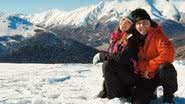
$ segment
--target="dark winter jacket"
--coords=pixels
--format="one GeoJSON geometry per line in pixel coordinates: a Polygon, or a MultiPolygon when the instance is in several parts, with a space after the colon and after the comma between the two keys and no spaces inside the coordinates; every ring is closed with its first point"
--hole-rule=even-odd
{"type": "Polygon", "coordinates": [[[117,53],[112,53],[104,51],[101,51],[100,54],[100,60],[103,61],[107,60],[111,62],[123,65],[132,65],[134,64],[133,61],[137,61],[137,57],[139,50],[140,35],[138,33],[134,33],[127,41],[127,45],[126,43],[125,47],[122,46],[121,44],[117,45],[118,51],[117,53]],[[122,49],[124,48],[124,50],[122,49]]]}

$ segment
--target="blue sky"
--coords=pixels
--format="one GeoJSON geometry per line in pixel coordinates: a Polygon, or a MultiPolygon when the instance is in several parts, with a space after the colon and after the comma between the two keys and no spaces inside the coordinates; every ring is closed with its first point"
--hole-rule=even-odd
{"type": "Polygon", "coordinates": [[[1,0],[0,7],[0,11],[2,11],[8,13],[19,13],[28,14],[37,13],[50,9],[59,8],[57,9],[67,10],[65,11],[73,10],[82,6],[88,6],[86,5],[96,4],[98,0],[1,0]]]}

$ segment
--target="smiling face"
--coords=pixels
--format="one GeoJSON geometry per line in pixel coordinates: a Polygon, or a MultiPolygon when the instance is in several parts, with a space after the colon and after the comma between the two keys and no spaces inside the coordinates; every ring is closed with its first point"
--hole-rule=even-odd
{"type": "Polygon", "coordinates": [[[129,20],[130,19],[124,18],[123,18],[120,23],[120,29],[121,31],[125,31],[129,30],[132,24],[129,20]]]}
{"type": "Polygon", "coordinates": [[[149,29],[151,26],[151,24],[149,20],[145,19],[143,20],[139,20],[141,21],[136,22],[135,27],[138,32],[142,35],[144,36],[145,35],[148,33],[149,29]]]}

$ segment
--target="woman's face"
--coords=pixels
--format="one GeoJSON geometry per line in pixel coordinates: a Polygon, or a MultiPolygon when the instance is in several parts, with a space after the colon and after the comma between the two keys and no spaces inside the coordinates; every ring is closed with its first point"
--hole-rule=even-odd
{"type": "Polygon", "coordinates": [[[127,18],[123,18],[120,22],[120,29],[121,31],[125,31],[129,30],[132,24],[127,18]]]}
{"type": "Polygon", "coordinates": [[[145,35],[147,34],[151,25],[149,20],[146,19],[142,20],[141,20],[135,23],[137,24],[135,25],[136,29],[140,34],[144,36],[145,35]]]}

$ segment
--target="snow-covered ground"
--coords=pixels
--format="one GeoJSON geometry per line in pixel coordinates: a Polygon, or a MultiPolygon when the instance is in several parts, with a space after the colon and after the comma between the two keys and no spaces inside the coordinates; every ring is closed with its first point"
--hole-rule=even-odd
{"type": "MultiPolygon", "coordinates": [[[[128,104],[122,99],[116,98],[112,100],[96,98],[97,93],[101,90],[101,83],[103,79],[102,77],[101,66],[102,64],[95,65],[89,64],[17,64],[1,63],[0,66],[0,104],[128,104]]],[[[178,74],[178,82],[179,86],[178,90],[175,94],[175,98],[176,104],[185,104],[185,91],[184,93],[185,87],[185,61],[175,61],[174,64],[177,70],[178,74]]],[[[160,104],[161,101],[162,89],[160,86],[158,89],[158,94],[159,100],[153,102],[153,104],[160,104]]]]}

